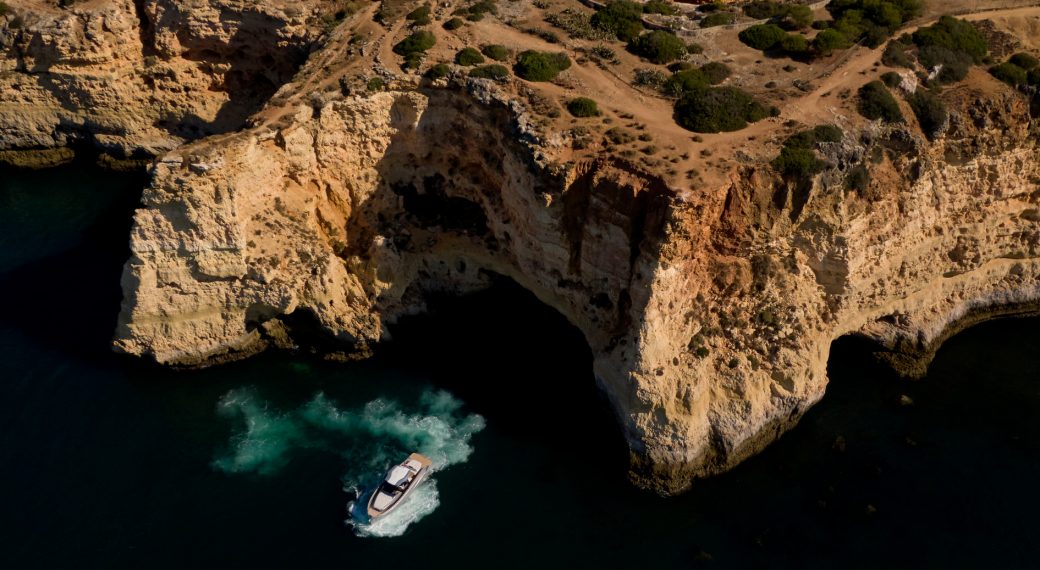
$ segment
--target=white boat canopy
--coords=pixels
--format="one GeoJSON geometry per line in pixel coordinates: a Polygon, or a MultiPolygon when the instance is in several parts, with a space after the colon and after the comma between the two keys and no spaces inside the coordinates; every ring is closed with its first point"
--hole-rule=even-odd
{"type": "Polygon", "coordinates": [[[392,468],[385,478],[385,481],[396,487],[401,487],[411,479],[415,475],[414,471],[402,465],[399,465],[392,468]]]}

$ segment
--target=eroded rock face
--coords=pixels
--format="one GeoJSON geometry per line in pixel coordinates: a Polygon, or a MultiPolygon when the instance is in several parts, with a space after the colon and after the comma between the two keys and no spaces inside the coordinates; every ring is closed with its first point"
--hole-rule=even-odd
{"type": "Polygon", "coordinates": [[[9,3],[25,22],[19,30],[0,26],[0,151],[19,149],[50,149],[88,140],[116,158],[157,156],[194,139],[241,128],[248,116],[260,108],[281,85],[289,81],[319,35],[299,14],[322,2],[299,2],[291,9],[277,3],[221,0],[187,2],[168,0],[113,0],[91,7],[62,10],[35,1],[9,3]]]}
{"type": "Polygon", "coordinates": [[[781,180],[773,172],[744,166],[732,172],[727,185],[677,190],[623,162],[604,159],[557,167],[538,161],[540,140],[525,128],[524,107],[479,80],[448,88],[400,90],[299,108],[293,121],[277,129],[249,131],[229,141],[180,148],[157,163],[132,233],[132,251],[123,279],[125,300],[114,345],[119,350],[186,367],[241,357],[286,339],[279,320],[299,310],[311,313],[326,332],[361,349],[388,337],[387,326],[400,316],[424,311],[424,296],[433,290],[463,293],[488,286],[495,275],[510,276],[581,328],[595,355],[595,376],[612,401],[631,450],[634,482],[667,493],[681,492],[697,477],[726,471],[789,429],[824,393],[830,343],[844,333],[867,335],[895,351],[885,357],[912,374],[957,319],[1002,307],[1018,310],[1040,298],[1037,158],[1023,96],[976,104],[953,120],[949,137],[933,144],[902,130],[871,126],[823,149],[834,170],[811,181],[781,180]],[[842,171],[879,156],[872,182],[858,191],[845,190],[842,171]]]}

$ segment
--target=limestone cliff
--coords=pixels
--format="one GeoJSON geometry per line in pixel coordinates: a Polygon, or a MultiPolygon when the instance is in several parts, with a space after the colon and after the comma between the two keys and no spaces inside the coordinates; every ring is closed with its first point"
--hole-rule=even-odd
{"type": "MultiPolygon", "coordinates": [[[[289,81],[320,35],[320,29],[307,23],[313,19],[312,8],[323,2],[277,4],[229,0],[183,2],[167,0],[114,0],[82,2],[67,10],[32,0],[8,4],[24,22],[19,28],[0,27],[0,151],[53,149],[77,142],[91,142],[116,158],[156,156],[200,137],[241,128],[250,114],[259,109],[281,85],[289,81]]],[[[62,155],[53,152],[39,155],[46,161],[62,155]]]]}
{"type": "MultiPolygon", "coordinates": [[[[953,112],[948,128],[926,141],[915,122],[889,128],[852,116],[841,94],[867,81],[849,67],[808,94],[792,87],[783,118],[698,142],[671,121],[671,105],[617,80],[615,68],[577,60],[581,45],[567,45],[577,64],[552,85],[470,79],[456,66],[447,80],[424,80],[389,49],[409,31],[401,21],[371,22],[374,9],[333,33],[326,49],[297,70],[318,32],[309,24],[325,4],[308,2],[303,13],[270,2],[97,0],[74,10],[27,9],[21,31],[4,29],[0,105],[0,148],[52,149],[86,138],[120,156],[160,153],[134,223],[115,348],[174,366],[202,366],[247,356],[272,345],[290,346],[298,315],[308,314],[319,329],[362,357],[402,315],[423,312],[429,292],[467,293],[507,275],[562,313],[583,332],[594,354],[594,374],[611,401],[632,453],[632,481],[665,493],[681,492],[697,477],[726,471],[789,429],[824,394],[829,344],[842,334],[863,334],[888,349],[881,356],[907,375],[920,375],[936,346],[957,327],[994,313],[1030,310],[1040,296],[1040,216],[1034,95],[1013,91],[980,72],[943,95],[953,112]],[[782,177],[767,164],[792,131],[783,125],[791,119],[842,126],[843,139],[819,146],[828,169],[812,178],[782,177]],[[608,117],[582,120],[560,117],[558,103],[581,93],[616,100],[608,117]],[[609,121],[639,130],[671,155],[654,159],[659,147],[617,149],[637,139],[606,127],[609,121]],[[869,173],[872,182],[848,189],[845,181],[855,168],[869,173]],[[704,167],[704,177],[681,178],[671,164],[704,167]],[[185,144],[210,133],[233,131],[258,109],[250,128],[185,144]],[[279,85],[292,79],[275,99],[263,103],[279,85]]],[[[433,25],[440,42],[420,65],[452,61],[460,46],[505,42],[513,53],[537,41],[489,18],[455,32],[433,25]]],[[[867,54],[848,60],[866,75],[876,57],[867,54]]],[[[446,22],[455,6],[435,6],[434,18],[446,22]]],[[[616,60],[634,69],[639,59],[618,50],[616,60]]],[[[501,6],[499,16],[528,9],[520,2],[501,6]]],[[[770,64],[744,53],[747,66],[770,64]]],[[[743,85],[766,72],[735,78],[743,85]]]]}
{"type": "Polygon", "coordinates": [[[872,184],[861,196],[821,176],[811,183],[784,180],[756,166],[734,169],[725,184],[695,190],[670,188],[664,181],[617,159],[586,159],[563,168],[535,160],[544,142],[525,129],[526,109],[481,79],[333,100],[315,110],[303,105],[285,127],[249,131],[228,144],[194,145],[169,154],[158,163],[131,236],[134,254],[124,274],[125,303],[115,346],[171,364],[192,365],[249,354],[284,335],[277,318],[295,311],[308,311],[335,337],[358,346],[388,338],[386,325],[402,315],[422,311],[427,291],[465,292],[484,287],[494,275],[508,275],[563,313],[584,332],[595,355],[595,375],[613,403],[632,451],[634,481],[667,492],[682,491],[694,477],[725,471],[788,429],[824,393],[831,340],[854,331],[892,347],[919,353],[940,340],[947,325],[977,308],[1033,302],[1038,296],[1037,165],[1024,96],[1010,95],[998,103],[976,103],[960,121],[961,134],[933,144],[904,130],[868,125],[827,149],[836,170],[861,161],[877,144],[881,149],[872,184]]]}

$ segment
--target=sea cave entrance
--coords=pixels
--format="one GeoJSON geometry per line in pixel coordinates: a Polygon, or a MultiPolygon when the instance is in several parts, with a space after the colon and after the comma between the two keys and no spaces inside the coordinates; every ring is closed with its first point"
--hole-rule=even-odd
{"type": "Polygon", "coordinates": [[[394,340],[376,346],[376,358],[430,378],[436,386],[450,391],[487,420],[489,427],[510,438],[522,439],[560,451],[594,457],[598,470],[606,477],[624,478],[628,465],[628,452],[607,397],[599,389],[593,375],[593,354],[581,331],[561,314],[510,278],[498,276],[489,289],[464,296],[433,294],[428,297],[428,313],[404,318],[390,328],[394,340]]]}

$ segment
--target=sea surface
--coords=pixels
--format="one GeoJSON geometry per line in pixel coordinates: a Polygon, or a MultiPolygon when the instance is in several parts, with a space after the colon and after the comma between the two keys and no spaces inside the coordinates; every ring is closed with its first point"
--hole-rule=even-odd
{"type": "Polygon", "coordinates": [[[1040,319],[1007,319],[976,326],[945,343],[924,380],[905,382],[874,362],[869,344],[847,337],[833,343],[828,393],[791,432],[730,473],[699,482],[685,495],[666,499],[630,486],[625,479],[627,450],[591,375],[591,354],[582,336],[565,319],[508,280],[470,298],[437,300],[430,315],[405,320],[392,329],[395,340],[367,361],[343,365],[324,361],[304,350],[271,352],[240,362],[197,371],[175,372],[110,351],[132,216],[146,179],[142,174],[108,174],[83,163],[39,172],[0,171],[0,567],[8,568],[736,568],[1039,568],[1040,549],[1040,319]],[[348,511],[364,500],[384,470],[414,449],[432,457],[438,470],[392,519],[374,524],[348,511]]]}

